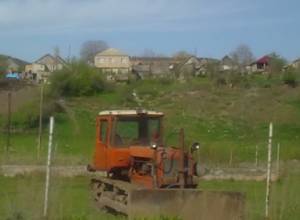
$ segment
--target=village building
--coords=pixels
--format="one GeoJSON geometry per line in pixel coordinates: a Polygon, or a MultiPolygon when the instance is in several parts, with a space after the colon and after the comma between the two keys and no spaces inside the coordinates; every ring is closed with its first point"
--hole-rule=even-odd
{"type": "Polygon", "coordinates": [[[298,60],[293,61],[291,65],[292,67],[296,69],[300,69],[300,59],[296,59],[298,60]]]}
{"type": "Polygon", "coordinates": [[[131,65],[130,60],[128,55],[115,48],[110,48],[108,49],[103,51],[97,54],[96,55],[94,59],[94,66],[97,68],[101,69],[103,73],[107,74],[107,78],[108,80],[119,81],[125,81],[129,79],[129,75],[131,71],[131,65]]]}
{"type": "Polygon", "coordinates": [[[208,74],[209,72],[214,71],[219,71],[220,60],[212,58],[202,57],[198,58],[198,59],[200,63],[200,69],[198,70],[196,75],[204,76],[208,74]]]}
{"type": "Polygon", "coordinates": [[[55,71],[60,70],[66,65],[66,62],[59,56],[52,56],[51,54],[47,54],[42,57],[31,64],[25,66],[25,69],[24,78],[37,82],[46,82],[51,73],[55,71]]]}
{"type": "Polygon", "coordinates": [[[227,55],[223,57],[220,63],[220,70],[223,71],[237,70],[239,66],[238,65],[230,56],[227,55]]]}
{"type": "Polygon", "coordinates": [[[195,56],[190,56],[185,59],[180,63],[175,66],[175,68],[176,76],[180,79],[184,79],[190,77],[201,75],[202,75],[201,70],[202,65],[201,60],[200,60],[195,56]]]}
{"type": "Polygon", "coordinates": [[[191,56],[182,57],[178,58],[170,57],[131,57],[130,59],[132,66],[132,71],[135,76],[139,79],[143,79],[149,77],[157,78],[166,77],[175,77],[181,79],[181,80],[190,77],[206,75],[210,65],[214,65],[217,69],[220,61],[215,59],[209,58],[200,58],[191,55],[191,56]]]}
{"type": "Polygon", "coordinates": [[[263,72],[267,71],[267,70],[269,66],[271,61],[271,57],[267,55],[265,56],[264,56],[254,62],[249,65],[247,69],[251,72],[263,72]]]}
{"type": "Polygon", "coordinates": [[[141,79],[151,77],[157,78],[158,77],[163,77],[170,76],[174,73],[173,69],[174,71],[175,64],[179,62],[170,57],[130,57],[130,61],[132,66],[132,71],[133,73],[136,77],[141,79]]]}
{"type": "Polygon", "coordinates": [[[25,66],[26,64],[27,66],[28,62],[24,61],[23,60],[8,56],[4,55],[0,55],[0,69],[5,73],[9,73],[7,74],[14,73],[20,73],[24,70],[25,66]]]}

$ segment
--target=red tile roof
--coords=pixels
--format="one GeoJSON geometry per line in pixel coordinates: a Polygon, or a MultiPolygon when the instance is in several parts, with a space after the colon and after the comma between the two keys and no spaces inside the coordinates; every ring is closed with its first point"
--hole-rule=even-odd
{"type": "Polygon", "coordinates": [[[268,56],[264,56],[262,57],[255,62],[255,63],[260,64],[268,64],[270,60],[270,57],[268,56]]]}

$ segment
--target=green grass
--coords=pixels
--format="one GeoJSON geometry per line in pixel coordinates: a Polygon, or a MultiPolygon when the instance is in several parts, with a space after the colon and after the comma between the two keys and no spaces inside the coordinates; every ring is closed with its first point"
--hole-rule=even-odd
{"type": "MultiPolygon", "coordinates": [[[[176,145],[178,138],[176,134],[180,128],[184,128],[188,147],[195,141],[202,142],[201,157],[202,161],[216,163],[228,163],[230,152],[234,151],[234,163],[254,161],[255,146],[258,145],[262,161],[266,156],[266,146],[269,122],[274,121],[274,146],[280,142],[282,147],[281,156],[282,160],[300,159],[299,137],[300,129],[300,88],[289,88],[281,84],[278,78],[267,79],[263,76],[252,76],[248,79],[251,83],[251,88],[221,86],[217,87],[207,78],[198,78],[182,83],[174,81],[166,81],[150,80],[135,82],[125,85],[119,85],[112,91],[90,97],[66,98],[65,113],[56,113],[55,136],[54,140],[55,152],[55,163],[66,164],[87,164],[92,156],[95,136],[95,117],[99,111],[109,109],[137,108],[139,106],[132,95],[133,90],[137,93],[144,108],[157,110],[165,112],[165,140],[168,145],[176,145]],[[267,88],[260,85],[260,80],[269,80],[272,86],[267,88]]],[[[36,163],[37,128],[22,133],[12,134],[12,151],[9,159],[4,159],[10,163],[36,163]]],[[[44,128],[42,155],[44,158],[47,148],[47,123],[44,128]]],[[[3,159],[5,144],[5,133],[1,133],[0,144],[0,151],[3,159]]]]}
{"type": "MultiPolygon", "coordinates": [[[[265,191],[266,189],[265,182],[244,181],[209,181],[201,183],[200,188],[206,190],[212,190],[237,191],[242,192],[246,194],[246,220],[253,220],[264,219],[265,207],[265,191]]],[[[299,218],[300,212],[300,197],[295,197],[295,193],[299,191],[300,176],[290,176],[286,178],[286,179],[274,184],[271,189],[272,192],[271,197],[271,202],[270,215],[272,220],[282,219],[295,220],[299,218]]]]}
{"type": "MultiPolygon", "coordinates": [[[[90,196],[89,187],[89,181],[87,177],[79,177],[75,178],[51,178],[51,185],[49,193],[49,202],[48,219],[72,220],[107,219],[122,219],[122,218],[101,212],[94,205],[90,196]]],[[[21,176],[13,178],[7,177],[0,177],[1,188],[0,189],[0,213],[1,219],[9,220],[10,219],[14,220],[17,219],[23,220],[24,219],[37,220],[42,219],[43,214],[44,192],[44,176],[38,175],[34,176],[21,176]]]]}
{"type": "MultiPolygon", "coordinates": [[[[67,178],[52,176],[49,201],[49,219],[78,219],[82,220],[95,219],[122,219],[122,217],[104,213],[96,208],[90,196],[89,186],[89,177],[85,177],[67,178]]],[[[1,219],[41,219],[43,207],[44,189],[45,176],[41,175],[32,175],[30,176],[6,177],[0,176],[0,213],[1,219]]],[[[299,165],[291,164],[283,168],[283,175],[281,179],[273,184],[271,190],[271,199],[270,214],[272,220],[297,220],[300,215],[300,199],[298,193],[300,184],[299,165]]],[[[198,187],[202,190],[223,191],[233,191],[244,192],[246,196],[246,220],[260,220],[264,218],[265,200],[265,182],[245,181],[232,181],[201,181],[198,187]]]]}

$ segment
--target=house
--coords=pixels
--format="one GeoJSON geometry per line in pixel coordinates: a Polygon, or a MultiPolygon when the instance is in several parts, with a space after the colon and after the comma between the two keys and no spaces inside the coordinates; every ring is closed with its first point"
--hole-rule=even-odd
{"type": "Polygon", "coordinates": [[[220,60],[212,58],[202,57],[200,58],[198,58],[198,59],[200,63],[200,68],[198,72],[196,72],[200,75],[204,76],[208,74],[209,72],[214,71],[214,72],[219,71],[220,60]]]}
{"type": "Polygon", "coordinates": [[[24,70],[26,64],[27,66],[28,62],[27,62],[17,58],[5,55],[0,55],[0,71],[5,73],[20,72],[24,70]]]}
{"type": "Polygon", "coordinates": [[[298,60],[293,61],[291,65],[293,68],[300,69],[300,59],[296,59],[298,60]]]}
{"type": "Polygon", "coordinates": [[[237,70],[238,68],[238,64],[229,56],[227,55],[223,57],[220,63],[220,70],[223,71],[237,70]]]}
{"type": "Polygon", "coordinates": [[[139,64],[132,66],[132,72],[136,78],[137,79],[145,79],[150,77],[151,75],[151,65],[147,64],[139,64]]]}
{"type": "Polygon", "coordinates": [[[175,70],[176,74],[179,79],[183,79],[187,77],[196,76],[201,75],[201,70],[200,72],[202,65],[201,60],[200,60],[195,56],[190,56],[185,59],[180,63],[176,65],[175,66],[175,70]]]}
{"type": "Polygon", "coordinates": [[[179,58],[177,57],[129,57],[132,65],[132,70],[134,74],[140,79],[151,77],[157,78],[162,77],[175,77],[182,79],[195,76],[206,75],[211,65],[218,67],[220,61],[212,58],[200,58],[190,55],[192,56],[182,57],[179,58]]]}
{"type": "Polygon", "coordinates": [[[175,65],[175,64],[179,62],[170,57],[130,57],[130,61],[132,66],[133,74],[134,74],[139,78],[140,78],[155,77],[153,78],[169,76],[173,74],[175,65]]]}
{"type": "Polygon", "coordinates": [[[25,74],[24,78],[37,82],[47,81],[47,80],[51,73],[55,71],[60,70],[66,65],[66,62],[59,56],[53,56],[50,54],[46,54],[31,64],[25,66],[25,74]]]}
{"type": "Polygon", "coordinates": [[[96,55],[94,59],[94,65],[95,67],[100,69],[105,73],[107,74],[107,78],[108,80],[121,81],[125,81],[129,79],[129,75],[131,71],[131,65],[130,60],[128,55],[115,48],[110,48],[108,49],[103,51],[97,54],[96,55]]]}
{"type": "Polygon", "coordinates": [[[250,64],[250,65],[247,69],[251,71],[252,72],[263,72],[267,71],[267,70],[269,66],[271,61],[271,57],[267,55],[262,57],[261,58],[254,62],[250,64]]]}

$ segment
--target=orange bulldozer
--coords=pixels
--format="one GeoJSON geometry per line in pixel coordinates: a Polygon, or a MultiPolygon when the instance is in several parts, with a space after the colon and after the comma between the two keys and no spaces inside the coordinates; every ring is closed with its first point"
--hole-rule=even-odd
{"type": "Polygon", "coordinates": [[[96,143],[93,163],[88,166],[88,171],[94,172],[91,183],[94,199],[99,208],[127,215],[130,219],[168,217],[187,220],[191,219],[220,220],[231,220],[244,219],[244,195],[237,192],[222,192],[202,191],[197,188],[197,176],[201,175],[199,166],[193,158],[193,153],[199,150],[199,144],[194,142],[189,151],[186,149],[183,129],[179,135],[179,145],[172,147],[166,147],[163,140],[163,122],[164,114],[160,112],[141,110],[115,110],[100,112],[96,120],[96,143]]]}

